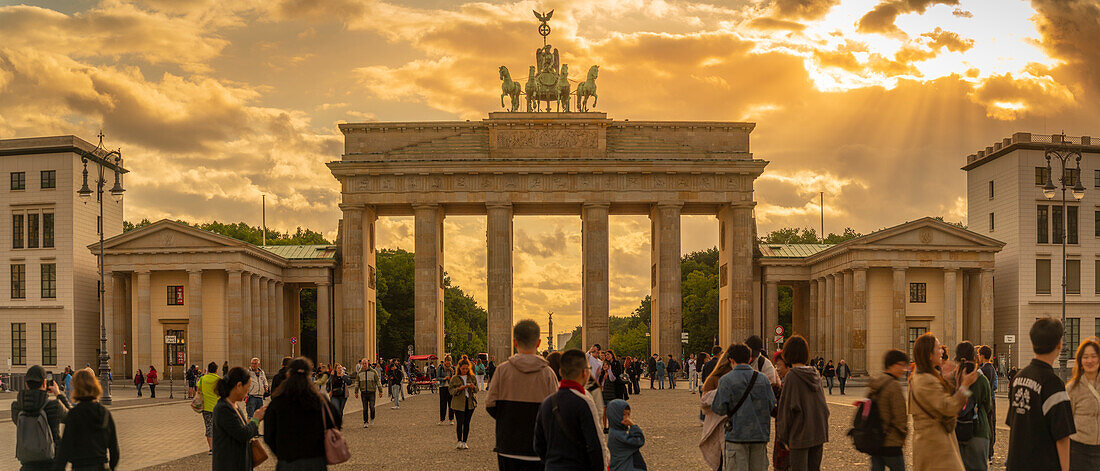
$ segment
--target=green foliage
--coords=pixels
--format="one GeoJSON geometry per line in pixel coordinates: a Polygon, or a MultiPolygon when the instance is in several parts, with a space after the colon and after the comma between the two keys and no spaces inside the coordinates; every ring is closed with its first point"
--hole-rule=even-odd
{"type": "Polygon", "coordinates": [[[938,216],[933,218],[935,219],[957,227],[962,229],[966,229],[969,227],[960,221],[954,222],[946,221],[943,216],[938,216]]]}
{"type": "Polygon", "coordinates": [[[305,288],[300,291],[301,325],[300,323],[301,331],[299,340],[300,352],[316,360],[317,348],[316,338],[317,328],[317,315],[316,308],[317,288],[305,288]]]}
{"type": "MultiPolygon", "coordinates": [[[[761,238],[761,243],[782,244],[809,244],[822,243],[814,228],[797,228],[791,227],[777,229],[770,232],[765,236],[761,238]]],[[[844,229],[841,234],[829,233],[825,238],[824,244],[837,244],[863,235],[849,227],[844,229]]]]}
{"type": "Polygon", "coordinates": [[[572,336],[568,342],[564,346],[558,347],[563,351],[571,349],[582,349],[581,343],[582,335],[582,327],[579,325],[573,329],[572,336]]]}
{"type": "MultiPolygon", "coordinates": [[[[778,286],[778,323],[784,327],[784,335],[789,338],[793,332],[792,328],[793,320],[793,289],[789,286],[778,286]]],[[[775,326],[767,326],[766,332],[770,332],[775,326]]],[[[769,339],[765,339],[766,343],[772,341],[769,339]]]]}
{"type": "MultiPolygon", "coordinates": [[[[203,230],[219,234],[259,246],[264,240],[262,228],[251,226],[243,222],[226,224],[215,221],[207,223],[190,223],[186,221],[176,220],[180,223],[203,230]]],[[[320,233],[298,227],[295,233],[283,233],[269,228],[266,235],[266,244],[271,245],[326,245],[330,244],[320,233]]],[[[152,223],[147,219],[143,219],[136,224],[124,220],[124,233],[129,231],[150,225],[152,223]]]]}

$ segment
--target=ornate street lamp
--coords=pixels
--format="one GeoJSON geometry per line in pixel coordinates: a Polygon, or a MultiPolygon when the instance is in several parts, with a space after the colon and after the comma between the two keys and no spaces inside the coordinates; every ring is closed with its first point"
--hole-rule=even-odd
{"type": "MultiPolygon", "coordinates": [[[[1084,197],[1085,189],[1082,183],[1081,168],[1080,162],[1083,155],[1077,150],[1068,148],[1065,144],[1067,138],[1063,132],[1057,144],[1052,142],[1052,146],[1045,151],[1045,156],[1047,163],[1047,181],[1042,190],[1045,197],[1049,200],[1053,200],[1060,186],[1061,193],[1062,230],[1060,236],[1062,248],[1062,280],[1061,319],[1064,330],[1066,327],[1066,292],[1067,286],[1066,253],[1068,226],[1068,215],[1066,209],[1066,190],[1070,189],[1074,199],[1079,201],[1084,197]],[[1059,161],[1061,165],[1061,174],[1058,187],[1053,185],[1051,159],[1059,161]],[[1075,168],[1067,168],[1071,158],[1074,163],[1075,168]],[[1067,176],[1075,181],[1071,189],[1067,176]],[[1072,178],[1075,172],[1077,178],[1072,178]]],[[[1059,357],[1059,374],[1061,378],[1066,379],[1066,355],[1062,354],[1059,357]]],[[[1073,346],[1068,346],[1072,351],[1073,346]]]]}
{"type": "Polygon", "coordinates": [[[110,405],[112,401],[110,390],[110,357],[107,345],[107,334],[105,324],[105,296],[103,247],[104,243],[103,217],[104,213],[103,198],[107,181],[105,177],[105,170],[111,170],[114,174],[114,186],[108,191],[114,198],[117,204],[121,202],[122,195],[125,191],[121,184],[121,174],[128,172],[122,166],[121,150],[105,151],[102,144],[104,135],[100,131],[98,146],[91,152],[84,153],[81,158],[83,166],[82,173],[83,177],[82,186],[77,192],[85,204],[90,196],[95,192],[99,205],[99,216],[97,220],[97,230],[99,234],[99,254],[98,258],[99,274],[99,286],[98,291],[101,328],[100,345],[98,359],[98,371],[103,390],[100,402],[106,405],[110,405]],[[88,182],[88,162],[94,163],[97,170],[97,176],[95,181],[96,191],[90,188],[88,182]]]}

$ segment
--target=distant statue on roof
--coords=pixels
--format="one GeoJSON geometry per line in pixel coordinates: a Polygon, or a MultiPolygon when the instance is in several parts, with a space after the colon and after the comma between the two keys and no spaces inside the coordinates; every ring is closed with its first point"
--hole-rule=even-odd
{"type": "Polygon", "coordinates": [[[505,107],[504,97],[509,96],[511,100],[509,111],[514,112],[518,110],[519,106],[519,96],[522,91],[522,89],[519,82],[513,81],[506,66],[499,66],[499,77],[502,81],[501,90],[501,106],[505,107]]]}
{"type": "Polygon", "coordinates": [[[596,85],[595,81],[598,75],[598,65],[593,65],[589,70],[586,81],[582,82],[578,85],[576,90],[578,111],[585,112],[589,109],[587,103],[589,97],[593,98],[592,106],[595,107],[598,99],[596,85]]]}

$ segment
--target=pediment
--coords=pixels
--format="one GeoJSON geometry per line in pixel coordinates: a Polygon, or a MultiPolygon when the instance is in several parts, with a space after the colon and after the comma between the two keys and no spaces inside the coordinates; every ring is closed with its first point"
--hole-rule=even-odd
{"type": "Polygon", "coordinates": [[[236,247],[244,244],[230,238],[191,227],[173,221],[163,220],[148,226],[125,233],[107,240],[104,244],[106,249],[120,251],[150,249],[168,250],[175,249],[202,249],[230,247],[236,247]]]}
{"type": "Polygon", "coordinates": [[[974,247],[1000,247],[1004,244],[996,240],[974,232],[931,218],[925,218],[919,220],[906,223],[876,232],[852,241],[854,245],[867,247],[886,246],[894,247],[903,246],[974,247]]]}

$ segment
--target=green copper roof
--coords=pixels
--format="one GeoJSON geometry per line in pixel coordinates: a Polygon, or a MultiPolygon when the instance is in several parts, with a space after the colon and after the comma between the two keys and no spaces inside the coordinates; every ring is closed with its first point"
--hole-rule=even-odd
{"type": "Polygon", "coordinates": [[[831,244],[771,244],[761,243],[759,246],[762,258],[802,258],[811,256],[834,246],[831,244]]]}
{"type": "Polygon", "coordinates": [[[335,257],[336,245],[274,245],[272,246],[261,246],[261,248],[281,257],[292,260],[313,259],[332,259],[335,257]]]}

